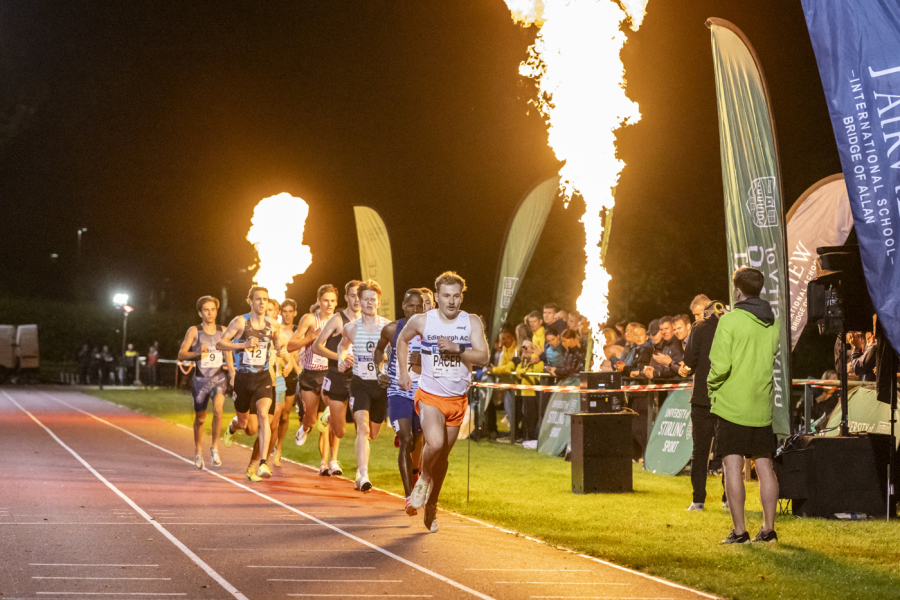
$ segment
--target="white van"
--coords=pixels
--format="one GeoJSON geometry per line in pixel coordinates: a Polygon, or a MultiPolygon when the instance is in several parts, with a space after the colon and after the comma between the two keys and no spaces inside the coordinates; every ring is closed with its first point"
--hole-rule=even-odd
{"type": "Polygon", "coordinates": [[[17,353],[20,369],[37,369],[39,364],[38,327],[35,323],[28,325],[19,325],[16,332],[16,339],[17,353]]]}

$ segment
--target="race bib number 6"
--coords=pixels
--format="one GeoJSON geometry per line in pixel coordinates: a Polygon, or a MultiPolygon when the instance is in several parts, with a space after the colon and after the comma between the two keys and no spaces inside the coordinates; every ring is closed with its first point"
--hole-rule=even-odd
{"type": "Polygon", "coordinates": [[[377,380],[377,373],[372,356],[357,356],[355,359],[358,366],[358,375],[361,379],[368,380],[377,380]]]}

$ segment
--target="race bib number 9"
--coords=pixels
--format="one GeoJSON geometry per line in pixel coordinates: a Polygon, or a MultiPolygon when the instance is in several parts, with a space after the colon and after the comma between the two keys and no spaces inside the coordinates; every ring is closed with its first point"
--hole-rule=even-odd
{"type": "Polygon", "coordinates": [[[208,352],[201,355],[201,368],[205,369],[218,368],[222,367],[223,363],[223,353],[215,348],[214,347],[210,347],[208,352]]]}
{"type": "Polygon", "coordinates": [[[267,352],[266,352],[268,344],[263,344],[254,349],[245,349],[243,352],[243,364],[251,366],[263,366],[266,364],[267,352]]]}
{"type": "Polygon", "coordinates": [[[355,358],[358,366],[358,375],[361,379],[368,380],[377,380],[377,373],[372,356],[359,356],[355,358]]]}
{"type": "Polygon", "coordinates": [[[432,354],[433,364],[432,374],[436,378],[446,378],[454,380],[461,380],[462,365],[461,358],[458,354],[441,354],[436,352],[432,354]]]}

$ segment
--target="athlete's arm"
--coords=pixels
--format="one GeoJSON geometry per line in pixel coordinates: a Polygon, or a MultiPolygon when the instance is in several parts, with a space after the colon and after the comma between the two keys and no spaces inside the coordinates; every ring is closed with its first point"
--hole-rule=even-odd
{"type": "Polygon", "coordinates": [[[345,325],[342,330],[342,339],[339,345],[337,354],[338,356],[338,361],[341,362],[345,360],[355,337],[357,330],[357,326],[356,322],[352,322],[345,325]]]}
{"type": "Polygon", "coordinates": [[[191,352],[190,348],[193,344],[198,334],[197,328],[193,326],[188,329],[178,354],[178,360],[184,361],[195,360],[201,357],[202,351],[202,346],[200,352],[191,352]]]}
{"type": "Polygon", "coordinates": [[[382,329],[381,336],[377,344],[373,355],[373,359],[375,364],[376,370],[380,371],[382,363],[383,362],[386,348],[390,343],[396,331],[397,323],[396,321],[389,324],[382,329]]]}
{"type": "Polygon", "coordinates": [[[319,332],[315,327],[315,316],[312,314],[307,314],[302,318],[299,326],[287,346],[288,352],[293,352],[312,343],[316,338],[319,332]]]}
{"type": "Polygon", "coordinates": [[[470,367],[481,367],[485,366],[489,363],[490,355],[481,319],[475,315],[469,315],[471,332],[470,338],[471,348],[466,348],[459,353],[462,361],[470,367]]]}
{"type": "Polygon", "coordinates": [[[409,342],[417,335],[421,335],[424,329],[425,319],[425,315],[419,314],[409,319],[398,336],[396,349],[398,362],[398,382],[401,388],[405,390],[411,390],[412,382],[409,372],[408,358],[409,356],[409,342]]]}
{"type": "Polygon", "coordinates": [[[337,333],[343,322],[340,314],[334,314],[327,322],[313,342],[311,346],[313,353],[335,361],[339,361],[338,354],[326,348],[325,344],[329,338],[337,333]]]}
{"type": "MultiPolygon", "coordinates": [[[[248,340],[241,343],[233,343],[232,339],[243,331],[245,324],[244,316],[240,315],[235,317],[226,329],[216,346],[218,350],[228,351],[241,350],[249,347],[250,341],[248,340]]],[[[258,338],[251,338],[252,341],[258,338]]]]}

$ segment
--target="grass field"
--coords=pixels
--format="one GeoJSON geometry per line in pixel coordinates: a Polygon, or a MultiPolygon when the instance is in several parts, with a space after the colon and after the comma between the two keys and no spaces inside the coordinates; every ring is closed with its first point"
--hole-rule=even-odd
{"type": "MultiPolygon", "coordinates": [[[[900,522],[846,522],[780,516],[775,523],[781,542],[775,545],[718,546],[731,527],[730,518],[718,501],[722,486],[717,478],[709,478],[707,511],[702,513],[684,511],[691,499],[690,478],[653,475],[635,466],[633,495],[572,495],[570,463],[502,443],[459,441],[451,456],[450,471],[440,499],[440,507],[499,525],[557,545],[730,598],[777,599],[900,598],[900,522]],[[471,450],[470,501],[466,497],[467,451],[471,450]]],[[[95,396],[190,427],[193,418],[190,397],[185,391],[94,391],[95,396]]],[[[402,494],[392,430],[386,425],[372,447],[369,476],[376,487],[402,494]]],[[[297,421],[293,418],[283,455],[318,468],[319,458],[315,442],[297,448],[292,441],[297,421]]],[[[748,484],[748,528],[754,535],[762,521],[756,481],[748,484]]],[[[345,473],[352,476],[356,466],[353,454],[354,429],[350,425],[339,456],[345,473]]],[[[184,456],[193,455],[192,443],[185,442],[184,456]]]]}

